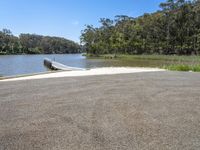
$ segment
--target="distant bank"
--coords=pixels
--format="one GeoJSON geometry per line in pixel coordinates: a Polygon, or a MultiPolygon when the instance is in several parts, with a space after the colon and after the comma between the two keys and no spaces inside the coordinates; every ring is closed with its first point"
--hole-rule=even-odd
{"type": "Polygon", "coordinates": [[[81,51],[81,47],[78,43],[74,42],[74,41],[59,37],[44,36],[40,35],[32,34],[20,34],[19,37],[14,36],[11,31],[7,29],[3,29],[0,33],[1,40],[0,47],[0,55],[19,54],[61,54],[76,53],[80,53],[81,51]]]}

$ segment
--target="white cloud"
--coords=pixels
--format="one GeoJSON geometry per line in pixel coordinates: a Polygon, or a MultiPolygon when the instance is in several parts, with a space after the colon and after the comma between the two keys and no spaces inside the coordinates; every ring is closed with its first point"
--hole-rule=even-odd
{"type": "Polygon", "coordinates": [[[79,21],[75,20],[77,21],[73,21],[72,24],[72,25],[76,26],[79,25],[79,21]]]}

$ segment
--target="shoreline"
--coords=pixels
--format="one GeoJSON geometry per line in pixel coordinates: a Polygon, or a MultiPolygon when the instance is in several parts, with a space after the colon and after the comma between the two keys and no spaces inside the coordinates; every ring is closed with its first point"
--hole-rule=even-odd
{"type": "Polygon", "coordinates": [[[165,69],[153,68],[135,67],[106,67],[102,68],[97,68],[81,71],[63,71],[49,72],[36,74],[24,75],[18,76],[6,77],[0,78],[0,82],[15,81],[28,80],[41,79],[54,78],[71,77],[88,76],[105,75],[123,74],[133,73],[148,72],[155,72],[166,71],[165,69]]]}
{"type": "Polygon", "coordinates": [[[122,61],[131,62],[133,63],[139,61],[143,62],[148,61],[152,63],[153,64],[152,66],[148,65],[147,66],[151,67],[155,67],[168,70],[175,71],[185,71],[200,72],[200,56],[198,55],[157,55],[156,54],[150,55],[149,54],[145,55],[138,55],[120,54],[115,55],[113,54],[104,54],[95,56],[95,55],[88,54],[84,55],[89,59],[95,59],[114,60],[118,60],[122,61]]]}
{"type": "Polygon", "coordinates": [[[0,76],[0,81],[3,80],[17,78],[27,77],[32,76],[40,75],[52,73],[61,72],[61,71],[56,70],[58,71],[55,71],[51,70],[53,71],[49,70],[51,71],[38,72],[34,73],[22,74],[16,75],[4,76],[0,76]]]}

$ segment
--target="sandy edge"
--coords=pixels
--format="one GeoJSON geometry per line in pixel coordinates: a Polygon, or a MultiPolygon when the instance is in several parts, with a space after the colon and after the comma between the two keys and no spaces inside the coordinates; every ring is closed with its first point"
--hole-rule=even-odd
{"type": "Polygon", "coordinates": [[[132,67],[109,67],[105,68],[97,68],[88,70],[80,71],[67,71],[52,73],[43,74],[30,76],[14,78],[8,79],[0,80],[0,82],[14,81],[27,80],[40,79],[53,78],[70,77],[86,76],[101,75],[105,75],[122,74],[131,73],[148,72],[165,71],[167,71],[163,69],[153,68],[152,68],[132,67]]]}

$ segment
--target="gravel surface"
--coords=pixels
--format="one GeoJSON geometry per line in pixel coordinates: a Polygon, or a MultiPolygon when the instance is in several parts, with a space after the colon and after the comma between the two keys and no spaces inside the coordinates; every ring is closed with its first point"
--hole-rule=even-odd
{"type": "Polygon", "coordinates": [[[138,73],[132,74],[110,75],[82,77],[75,77],[18,81],[8,82],[0,82],[0,150],[172,150],[200,150],[200,74],[196,73],[166,72],[138,73]]]}

